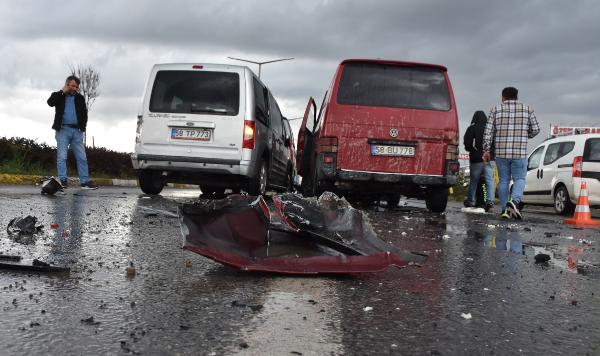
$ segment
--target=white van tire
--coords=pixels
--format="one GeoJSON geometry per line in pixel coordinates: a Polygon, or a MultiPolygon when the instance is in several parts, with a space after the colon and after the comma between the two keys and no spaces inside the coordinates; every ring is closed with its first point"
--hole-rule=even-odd
{"type": "Polygon", "coordinates": [[[447,188],[432,188],[427,191],[425,202],[426,200],[426,208],[432,212],[441,213],[445,211],[447,206],[448,196],[449,193],[447,188]]]}
{"type": "Polygon", "coordinates": [[[141,190],[146,194],[155,195],[159,194],[162,190],[164,185],[159,172],[149,171],[138,171],[138,179],[141,190]]]}
{"type": "Polygon", "coordinates": [[[267,165],[265,159],[261,159],[259,164],[257,166],[257,170],[255,174],[251,179],[248,186],[248,193],[251,195],[263,195],[266,193],[267,179],[267,165]]]}

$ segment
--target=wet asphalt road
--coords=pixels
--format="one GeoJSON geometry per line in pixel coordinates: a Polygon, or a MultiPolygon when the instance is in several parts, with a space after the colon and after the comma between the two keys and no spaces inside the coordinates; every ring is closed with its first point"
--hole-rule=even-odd
{"type": "Polygon", "coordinates": [[[600,233],[596,230],[575,230],[561,224],[559,218],[548,209],[526,208],[523,222],[501,220],[495,215],[466,214],[454,202],[445,215],[427,213],[420,202],[414,200],[391,211],[379,207],[365,208],[379,237],[401,248],[430,254],[426,266],[351,277],[296,277],[246,273],[232,270],[182,249],[178,219],[171,216],[178,203],[197,198],[199,190],[166,190],[160,197],[143,196],[137,189],[113,187],[92,191],[68,190],[64,196],[41,196],[35,187],[0,186],[0,223],[4,228],[14,216],[35,215],[46,228],[35,239],[15,241],[3,228],[0,233],[0,252],[24,257],[24,264],[35,258],[72,269],[69,274],[49,274],[0,270],[0,305],[3,313],[0,328],[0,355],[51,354],[55,355],[110,354],[189,355],[371,355],[394,354],[421,355],[600,354],[600,233]],[[533,256],[542,251],[552,257],[548,264],[536,264],[533,256]],[[137,275],[128,277],[126,269],[132,262],[137,275]]]}

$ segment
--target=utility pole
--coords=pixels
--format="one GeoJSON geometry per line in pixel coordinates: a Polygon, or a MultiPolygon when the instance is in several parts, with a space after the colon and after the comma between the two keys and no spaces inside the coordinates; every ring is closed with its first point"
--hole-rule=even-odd
{"type": "Polygon", "coordinates": [[[263,64],[267,64],[277,62],[289,60],[293,60],[295,58],[285,58],[268,61],[258,62],[245,59],[236,58],[232,57],[227,57],[230,59],[246,62],[256,64],[258,65],[258,76],[260,80],[261,72],[261,67],[263,64]]]}

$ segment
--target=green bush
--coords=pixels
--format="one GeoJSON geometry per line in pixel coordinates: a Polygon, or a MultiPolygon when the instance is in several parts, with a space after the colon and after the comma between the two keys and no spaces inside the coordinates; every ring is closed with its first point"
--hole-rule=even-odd
{"type": "MultiPolygon", "coordinates": [[[[43,143],[39,143],[34,140],[16,137],[8,138],[2,137],[0,140],[0,173],[43,175],[54,175],[56,172],[56,148],[43,143]]],[[[103,148],[91,148],[87,147],[86,150],[90,175],[94,177],[117,178],[135,178],[129,154],[110,150],[103,148]]],[[[73,153],[69,149],[67,168],[70,176],[77,176],[76,163],[73,153]]]]}

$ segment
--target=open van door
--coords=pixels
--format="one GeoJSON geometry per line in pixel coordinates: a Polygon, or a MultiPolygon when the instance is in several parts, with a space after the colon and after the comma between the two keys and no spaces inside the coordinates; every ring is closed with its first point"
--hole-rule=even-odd
{"type": "Polygon", "coordinates": [[[298,174],[303,176],[309,172],[310,168],[310,159],[314,136],[316,117],[316,105],[313,97],[310,97],[304,114],[302,123],[299,131],[296,156],[296,161],[298,174]]]}

